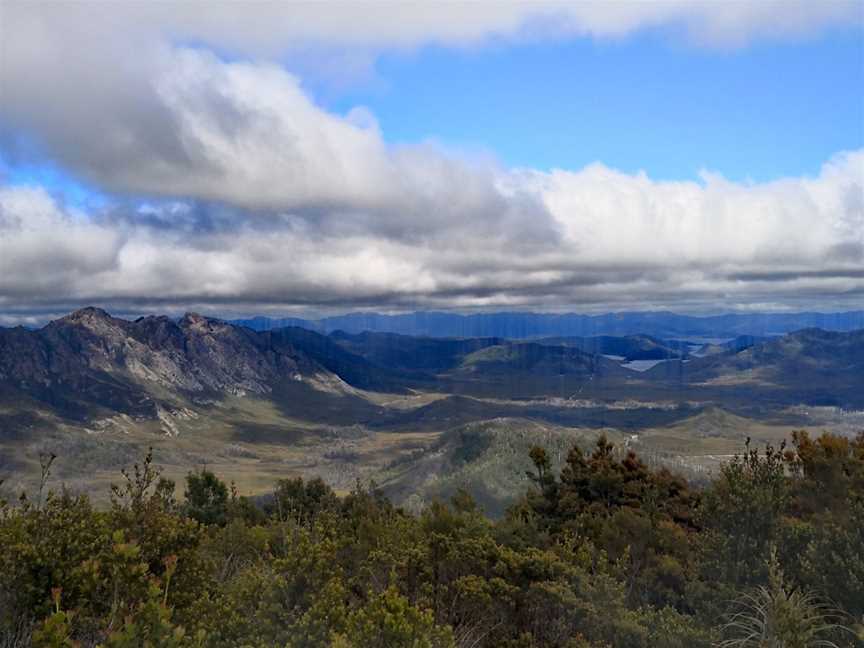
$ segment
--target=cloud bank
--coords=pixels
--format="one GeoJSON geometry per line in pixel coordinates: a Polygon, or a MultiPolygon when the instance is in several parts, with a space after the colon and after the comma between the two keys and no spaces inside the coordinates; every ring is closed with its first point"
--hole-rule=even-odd
{"type": "Polygon", "coordinates": [[[595,164],[580,170],[506,169],[488,160],[468,160],[432,145],[394,146],[386,144],[372,114],[360,108],[343,115],[326,112],[309,97],[298,77],[267,58],[292,49],[336,43],[368,48],[415,47],[431,41],[464,46],[495,38],[527,38],[554,30],[608,37],[650,27],[677,25],[698,42],[729,44],[763,35],[802,35],[849,18],[851,3],[784,2],[782,13],[769,3],[670,3],[633,3],[509,4],[500,12],[478,3],[443,10],[441,5],[407,5],[400,20],[378,21],[371,9],[346,4],[344,12],[323,11],[317,3],[294,5],[289,13],[268,3],[248,12],[226,2],[209,16],[193,16],[191,6],[123,5],[96,21],[73,5],[5,5],[6,55],[0,70],[2,149],[10,156],[43,155],[109,195],[104,205],[86,210],[72,208],[39,186],[0,186],[0,309],[9,321],[95,302],[123,311],[199,309],[217,313],[283,312],[292,308],[498,308],[591,309],[766,307],[860,306],[864,298],[864,150],[841,153],[826,162],[818,176],[757,184],[732,182],[706,172],[699,182],[661,182],[595,164]],[[216,55],[213,44],[248,56],[216,55]]]}

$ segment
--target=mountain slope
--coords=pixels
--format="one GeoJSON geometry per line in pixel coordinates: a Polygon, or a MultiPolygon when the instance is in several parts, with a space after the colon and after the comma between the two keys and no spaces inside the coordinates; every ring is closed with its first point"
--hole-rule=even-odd
{"type": "Polygon", "coordinates": [[[430,377],[406,373],[401,366],[393,366],[385,362],[376,363],[362,354],[355,353],[351,348],[339,344],[330,337],[299,327],[285,327],[260,333],[261,337],[277,348],[288,346],[301,353],[354,387],[376,391],[403,393],[405,389],[404,385],[410,378],[421,379],[430,377]]]}
{"type": "Polygon", "coordinates": [[[699,349],[699,354],[704,356],[727,352],[737,352],[767,341],[770,339],[763,336],[742,335],[728,341],[717,344],[705,344],[699,349]]]}
{"type": "MultiPolygon", "coordinates": [[[[533,469],[529,454],[533,446],[543,446],[553,461],[553,469],[558,470],[569,450],[576,444],[587,450],[602,432],[597,430],[574,429],[518,418],[496,418],[491,420],[466,424],[447,430],[436,443],[420,456],[407,457],[391,465],[382,477],[382,489],[388,496],[412,510],[420,510],[434,500],[448,500],[459,488],[469,492],[486,513],[494,517],[501,516],[518,495],[532,486],[526,474],[533,469]]],[[[621,440],[619,434],[605,430],[613,441],[621,440]]]]}
{"type": "Polygon", "coordinates": [[[50,323],[36,332],[23,329],[0,329],[0,392],[8,400],[16,395],[31,398],[63,416],[83,419],[96,412],[109,411],[145,416],[156,416],[159,403],[215,395],[268,394],[277,383],[287,380],[313,382],[340,380],[334,374],[294,347],[283,337],[258,332],[189,313],[178,322],[165,317],[148,317],[133,321],[118,319],[99,309],[87,308],[50,323]]]}
{"type": "Polygon", "coordinates": [[[618,363],[594,354],[575,348],[563,346],[551,346],[535,343],[508,344],[487,347],[466,356],[456,371],[460,374],[479,374],[487,376],[506,375],[516,377],[526,374],[537,376],[575,375],[589,377],[606,377],[623,376],[626,370],[621,369],[618,363]]]}
{"type": "Polygon", "coordinates": [[[646,360],[663,360],[683,357],[687,355],[690,346],[685,343],[661,340],[648,335],[605,336],[589,337],[560,337],[540,338],[534,342],[551,346],[564,346],[577,348],[588,353],[603,355],[618,356],[627,361],[646,360]]]}
{"type": "Polygon", "coordinates": [[[848,407],[864,406],[864,329],[850,332],[833,332],[816,329],[806,329],[784,336],[770,339],[739,350],[732,350],[686,361],[671,361],[660,364],[646,372],[646,378],[657,381],[668,381],[682,385],[731,386],[739,385],[762,388],[767,391],[782,389],[789,393],[789,397],[806,404],[836,405],[848,407]]]}
{"type": "Polygon", "coordinates": [[[328,336],[345,348],[369,360],[378,366],[409,371],[416,371],[436,373],[450,370],[460,365],[465,356],[485,348],[506,343],[501,338],[470,338],[466,339],[452,338],[417,337],[391,333],[380,333],[366,332],[358,334],[351,334],[336,330],[328,336]]]}

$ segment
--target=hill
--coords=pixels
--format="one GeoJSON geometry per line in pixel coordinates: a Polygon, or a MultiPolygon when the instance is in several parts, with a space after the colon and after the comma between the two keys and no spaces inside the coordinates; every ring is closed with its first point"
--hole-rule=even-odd
{"type": "Polygon", "coordinates": [[[503,344],[505,340],[498,338],[456,338],[452,339],[384,333],[365,332],[353,335],[340,330],[330,334],[330,338],[348,350],[361,356],[378,366],[401,370],[437,373],[450,370],[460,365],[465,356],[488,347],[503,344]]]}
{"type": "Polygon", "coordinates": [[[460,375],[507,376],[517,379],[523,375],[540,376],[576,375],[588,379],[621,376],[626,372],[618,363],[603,357],[568,346],[552,346],[535,343],[508,343],[488,347],[467,355],[456,370],[460,375]]]}
{"type": "Polygon", "coordinates": [[[577,348],[588,353],[619,357],[627,361],[650,360],[662,360],[687,357],[692,344],[678,341],[666,341],[647,335],[629,335],[620,337],[604,335],[585,338],[581,337],[559,337],[541,338],[534,341],[540,344],[555,346],[565,346],[577,348]]]}
{"type": "Polygon", "coordinates": [[[655,381],[676,382],[683,387],[746,386],[751,390],[759,388],[766,392],[785,391],[787,398],[811,405],[836,405],[844,407],[864,407],[864,330],[843,333],[812,329],[806,329],[788,335],[760,342],[739,350],[735,348],[704,357],[663,363],[646,372],[647,378],[655,381]]]}
{"type": "MultiPolygon", "coordinates": [[[[458,426],[443,434],[438,442],[427,450],[394,462],[383,474],[381,484],[382,491],[411,510],[419,511],[434,500],[448,501],[460,488],[470,493],[485,512],[492,517],[500,517],[517,496],[532,485],[525,474],[532,468],[529,452],[534,445],[544,447],[553,459],[554,469],[559,469],[570,448],[576,443],[587,450],[603,432],[562,427],[519,418],[496,418],[490,420],[458,426]]],[[[615,440],[621,436],[614,431],[607,430],[615,440]]]]}

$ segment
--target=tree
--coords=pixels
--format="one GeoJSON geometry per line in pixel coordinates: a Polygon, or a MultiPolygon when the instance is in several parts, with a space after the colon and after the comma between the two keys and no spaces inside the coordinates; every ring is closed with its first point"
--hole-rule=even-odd
{"type": "Polygon", "coordinates": [[[188,516],[202,524],[223,526],[227,523],[228,505],[228,489],[225,483],[220,480],[211,472],[203,468],[198,472],[190,472],[186,478],[186,488],[184,495],[186,500],[185,509],[188,516]]]}
{"type": "Polygon", "coordinates": [[[789,469],[798,477],[793,483],[792,507],[798,515],[811,515],[829,512],[836,515],[843,515],[847,510],[847,497],[856,493],[864,497],[864,431],[853,440],[834,434],[824,433],[813,440],[806,431],[793,431],[793,448],[783,454],[789,469]]]}
{"type": "Polygon", "coordinates": [[[544,448],[535,445],[530,451],[529,456],[534,466],[536,472],[526,471],[527,477],[538,487],[539,493],[529,495],[529,499],[533,507],[547,516],[551,515],[557,506],[558,494],[558,484],[551,468],[551,462],[544,448]]]}
{"type": "Polygon", "coordinates": [[[782,517],[788,506],[790,495],[790,486],[785,469],[782,445],[780,451],[768,445],[764,453],[749,447],[749,441],[744,453],[735,457],[722,467],[720,477],[705,494],[699,517],[707,532],[704,536],[703,549],[703,565],[708,579],[720,579],[735,589],[766,581],[766,559],[770,547],[776,545],[782,517]]]}
{"type": "Polygon", "coordinates": [[[392,585],[379,594],[372,595],[365,606],[353,612],[349,617],[347,633],[336,637],[333,643],[334,647],[347,648],[365,648],[371,646],[378,648],[456,648],[449,628],[436,626],[431,612],[415,608],[399,593],[397,588],[392,585]]]}
{"type": "Polygon", "coordinates": [[[291,519],[299,523],[309,522],[317,514],[325,510],[334,510],[338,507],[339,501],[332,489],[320,478],[315,478],[305,482],[301,477],[290,479],[278,480],[274,495],[274,503],[275,513],[279,519],[286,520],[291,519]]]}

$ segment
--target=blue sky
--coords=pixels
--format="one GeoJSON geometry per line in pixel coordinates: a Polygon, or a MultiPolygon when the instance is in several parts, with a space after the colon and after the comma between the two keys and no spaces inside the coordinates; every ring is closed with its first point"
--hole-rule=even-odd
{"type": "Polygon", "coordinates": [[[357,104],[366,105],[377,118],[385,137],[392,142],[414,142],[432,137],[454,147],[491,152],[508,166],[579,168],[597,160],[628,173],[644,169],[653,179],[694,179],[702,168],[717,172],[731,179],[761,181],[781,177],[815,173],[835,152],[864,146],[864,42],[859,29],[846,27],[797,42],[759,42],[743,48],[699,48],[652,33],[611,41],[584,39],[480,48],[425,48],[413,54],[391,54],[381,57],[376,66],[377,79],[335,99],[326,90],[318,92],[332,109],[344,111],[357,104]]]}
{"type": "Polygon", "coordinates": [[[217,3],[204,15],[196,2],[60,4],[37,1],[4,5],[0,86],[0,320],[21,321],[91,304],[126,313],[198,311],[227,316],[334,313],[355,310],[540,310],[585,312],[665,309],[686,312],[864,309],[864,0],[798,0],[621,2],[351,3],[217,3]]]}

